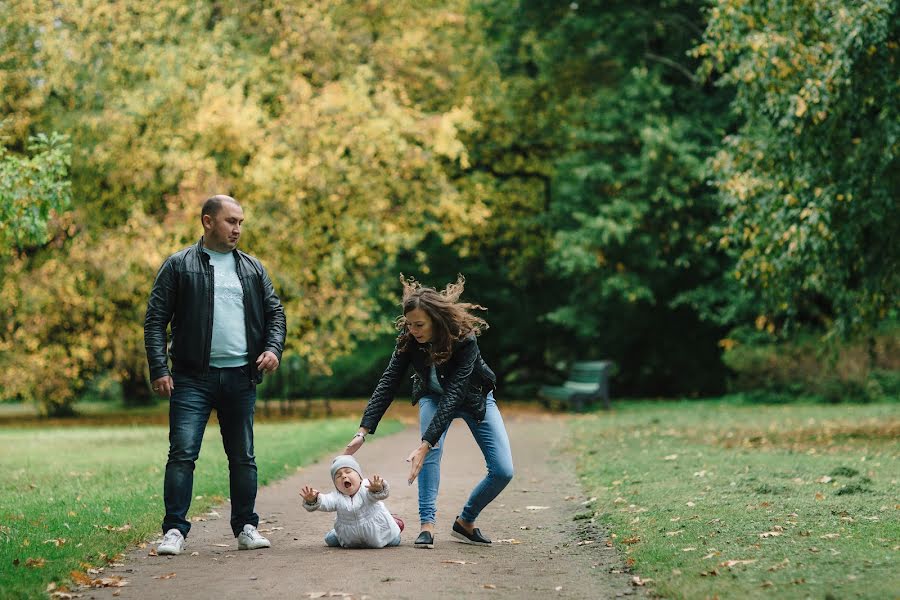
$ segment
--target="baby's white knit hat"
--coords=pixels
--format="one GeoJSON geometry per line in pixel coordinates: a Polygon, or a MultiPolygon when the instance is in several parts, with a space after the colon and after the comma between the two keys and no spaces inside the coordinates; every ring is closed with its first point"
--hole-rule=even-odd
{"type": "Polygon", "coordinates": [[[361,468],[357,461],[350,455],[343,454],[334,458],[330,470],[332,479],[333,481],[337,471],[342,468],[347,467],[352,469],[357,472],[360,476],[362,478],[361,468]]]}

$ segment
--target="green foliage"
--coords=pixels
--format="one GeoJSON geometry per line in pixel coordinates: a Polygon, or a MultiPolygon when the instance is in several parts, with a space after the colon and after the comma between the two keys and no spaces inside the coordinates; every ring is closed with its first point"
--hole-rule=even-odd
{"type": "Polygon", "coordinates": [[[697,43],[703,26],[698,3],[616,3],[582,2],[570,4],[523,2],[479,2],[494,49],[505,94],[478,98],[475,117],[486,124],[473,139],[471,157],[476,169],[480,165],[498,181],[531,182],[516,197],[527,199],[527,211],[496,211],[491,222],[499,234],[483,242],[484,253],[506,261],[500,277],[529,296],[527,319],[535,325],[508,346],[527,349],[535,335],[549,340],[536,359],[544,364],[583,358],[612,358],[623,367],[615,393],[709,392],[722,388],[723,378],[715,344],[723,330],[702,322],[694,308],[677,300],[701,284],[718,278],[725,258],[709,251],[709,232],[718,216],[705,165],[727,123],[727,93],[699,86],[693,74],[695,66],[684,54],[697,43]]]}
{"type": "Polygon", "coordinates": [[[573,422],[572,448],[586,493],[597,498],[594,518],[610,531],[613,545],[627,556],[636,575],[649,581],[650,594],[666,598],[889,597],[900,584],[894,548],[900,528],[895,502],[895,482],[900,473],[896,440],[899,424],[895,404],[839,405],[808,404],[780,406],[711,401],[635,402],[620,405],[614,412],[573,422]]]}
{"type": "Polygon", "coordinates": [[[0,289],[3,329],[0,333],[0,371],[9,383],[4,395],[42,404],[48,414],[65,409],[95,375],[108,372],[122,384],[126,399],[148,398],[141,324],[152,277],[166,255],[198,239],[200,203],[213,192],[231,193],[243,203],[248,218],[242,247],[265,261],[288,313],[288,342],[314,372],[324,372],[335,358],[384,329],[371,283],[391,274],[392,257],[434,230],[449,238],[478,228],[487,214],[479,198],[458,193],[443,169],[448,165],[467,166],[468,156],[458,134],[476,125],[465,102],[438,102],[455,75],[446,68],[466,25],[450,3],[399,3],[356,10],[341,2],[273,2],[260,11],[239,2],[185,4],[169,0],[160,3],[38,2],[21,10],[7,3],[0,6],[2,69],[3,109],[11,114],[13,134],[23,136],[38,123],[67,132],[74,148],[72,185],[79,202],[55,247],[13,260],[0,289]]]}
{"type": "Polygon", "coordinates": [[[722,359],[735,373],[732,383],[734,391],[753,392],[763,398],[781,394],[790,399],[799,396],[822,399],[832,402],[857,401],[900,400],[900,345],[897,324],[890,324],[867,336],[846,340],[831,340],[824,343],[820,334],[811,333],[795,336],[790,340],[781,340],[772,335],[755,331],[724,340],[727,349],[722,359]]]}
{"type": "Polygon", "coordinates": [[[717,84],[736,90],[732,106],[742,122],[711,162],[712,174],[726,215],[718,243],[736,258],[733,276],[755,292],[755,308],[782,327],[807,323],[845,333],[869,329],[897,310],[900,285],[900,205],[897,201],[900,140],[900,86],[896,74],[900,56],[898,3],[887,0],[765,3],[723,0],[710,7],[704,41],[693,52],[705,61],[701,72],[717,74],[717,84]]]}
{"type": "Polygon", "coordinates": [[[71,184],[68,178],[70,163],[71,146],[66,137],[55,132],[49,135],[39,134],[29,138],[27,148],[29,156],[18,156],[0,144],[0,259],[4,259],[12,252],[18,252],[40,246],[48,242],[52,234],[51,222],[54,217],[69,209],[71,202],[71,184]]]}

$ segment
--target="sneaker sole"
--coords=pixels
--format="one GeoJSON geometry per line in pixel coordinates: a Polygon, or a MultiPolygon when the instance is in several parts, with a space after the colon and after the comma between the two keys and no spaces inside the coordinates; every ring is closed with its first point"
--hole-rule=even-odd
{"type": "Polygon", "coordinates": [[[256,545],[252,546],[248,545],[239,545],[239,550],[253,550],[269,548],[271,547],[271,544],[268,544],[264,545],[256,545]]]}
{"type": "Polygon", "coordinates": [[[181,550],[177,550],[157,549],[157,555],[162,556],[170,556],[179,555],[181,552],[181,550]]]}
{"type": "Polygon", "coordinates": [[[491,543],[487,543],[474,541],[455,531],[451,531],[451,536],[457,540],[462,543],[473,545],[482,546],[491,546],[491,543]]]}
{"type": "Polygon", "coordinates": [[[435,548],[433,543],[429,544],[425,544],[415,543],[414,546],[415,548],[424,549],[431,549],[435,548]]]}

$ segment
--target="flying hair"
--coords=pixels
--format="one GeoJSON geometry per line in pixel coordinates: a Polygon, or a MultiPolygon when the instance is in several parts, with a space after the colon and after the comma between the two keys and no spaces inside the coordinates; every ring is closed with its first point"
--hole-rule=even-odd
{"type": "Polygon", "coordinates": [[[471,312],[475,310],[488,310],[480,305],[459,300],[465,288],[465,278],[460,273],[455,283],[450,283],[441,291],[423,285],[411,277],[406,277],[401,273],[400,278],[403,289],[402,301],[403,315],[397,318],[396,325],[399,332],[398,339],[398,350],[405,350],[411,337],[407,327],[406,315],[411,311],[418,308],[425,312],[432,319],[432,340],[426,347],[432,364],[439,364],[447,361],[452,354],[454,344],[470,335],[479,335],[490,326],[486,321],[471,312]]]}

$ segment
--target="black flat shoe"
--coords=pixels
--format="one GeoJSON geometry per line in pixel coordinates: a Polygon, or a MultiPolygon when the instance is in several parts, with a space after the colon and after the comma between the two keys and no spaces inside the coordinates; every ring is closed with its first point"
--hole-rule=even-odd
{"type": "Polygon", "coordinates": [[[466,531],[459,523],[455,521],[452,529],[451,536],[464,543],[476,545],[487,546],[491,545],[491,540],[483,536],[478,528],[475,528],[471,534],[466,531]]]}
{"type": "Polygon", "coordinates": [[[430,532],[426,531],[422,531],[416,539],[413,545],[417,548],[430,549],[434,549],[434,540],[433,536],[430,532]]]}

